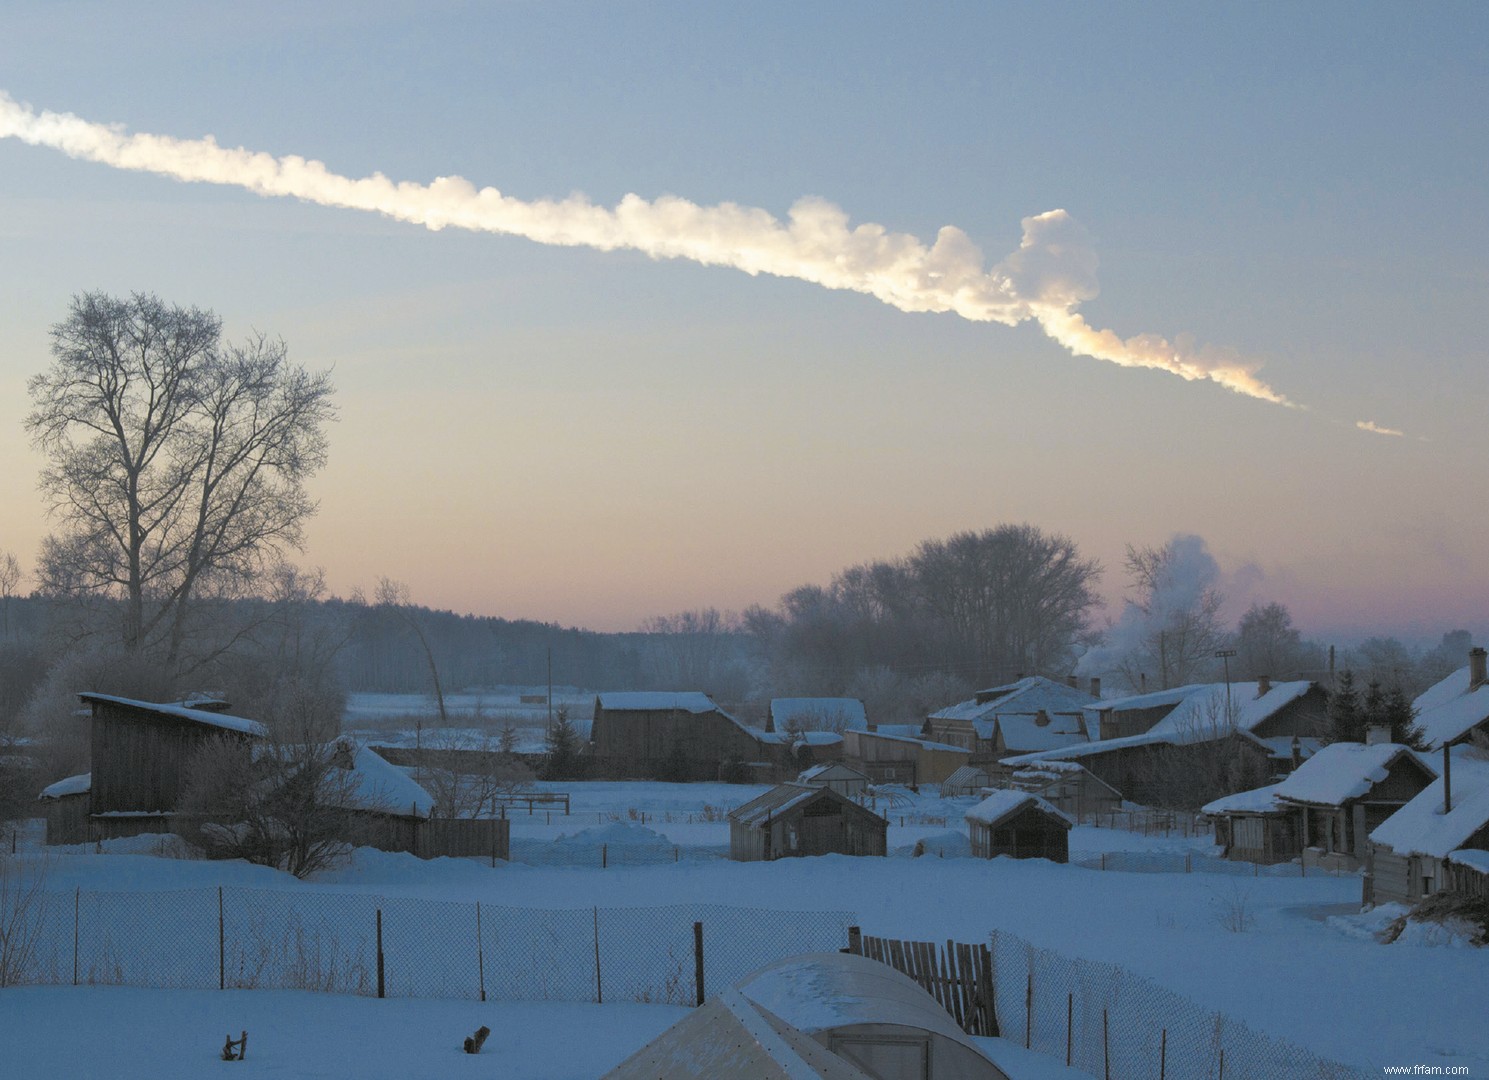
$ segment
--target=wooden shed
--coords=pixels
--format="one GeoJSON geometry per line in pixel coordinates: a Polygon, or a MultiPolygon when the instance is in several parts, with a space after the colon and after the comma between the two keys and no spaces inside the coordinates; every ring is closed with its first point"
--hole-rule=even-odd
{"type": "Polygon", "coordinates": [[[783,783],[730,812],[730,855],[734,861],[769,861],[778,858],[832,854],[884,856],[887,848],[887,820],[829,788],[809,784],[783,783]]]}
{"type": "Polygon", "coordinates": [[[983,1055],[975,1040],[962,1031],[945,1008],[912,979],[880,961],[849,953],[817,953],[788,958],[766,966],[742,980],[737,989],[752,1002],[873,1077],[900,1080],[1008,1080],[1007,1075],[983,1055]]]}
{"type": "Polygon", "coordinates": [[[1005,855],[1015,858],[1043,858],[1062,863],[1068,862],[1068,835],[1073,823],[1067,816],[1039,796],[1014,790],[1001,790],[994,793],[966,812],[974,857],[990,858],[1005,855]]]}
{"type": "Polygon", "coordinates": [[[1444,774],[1370,833],[1371,853],[1368,869],[1374,901],[1411,904],[1451,886],[1450,858],[1463,862],[1475,859],[1464,851],[1489,851],[1489,752],[1471,744],[1460,744],[1442,752],[1451,755],[1444,774]]]}
{"type": "Polygon", "coordinates": [[[834,762],[814,766],[802,772],[797,779],[798,783],[827,787],[851,799],[864,795],[869,785],[869,778],[860,771],[840,762],[834,762]]]}
{"type": "Polygon", "coordinates": [[[52,845],[84,843],[92,839],[89,820],[89,802],[92,774],[83,773],[60,780],[44,788],[38,797],[42,805],[46,823],[45,844],[52,845]]]}
{"type": "Polygon", "coordinates": [[[1205,805],[1201,812],[1212,820],[1215,832],[1215,844],[1222,848],[1225,859],[1266,864],[1287,862],[1299,857],[1302,849],[1298,810],[1282,802],[1277,796],[1278,783],[1223,797],[1205,805]]]}

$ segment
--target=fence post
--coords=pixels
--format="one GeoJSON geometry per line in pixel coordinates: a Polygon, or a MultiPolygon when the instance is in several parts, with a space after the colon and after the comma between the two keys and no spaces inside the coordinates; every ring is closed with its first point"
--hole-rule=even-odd
{"type": "Polygon", "coordinates": [[[80,885],[75,892],[74,945],[73,985],[77,987],[79,980],[79,950],[80,928],[80,885]]]}
{"type": "Polygon", "coordinates": [[[1160,1069],[1159,1080],[1165,1080],[1166,1074],[1166,1027],[1161,1032],[1160,1057],[1160,1069]]]}
{"type": "Polygon", "coordinates": [[[1224,1080],[1224,1072],[1225,1058],[1223,1046],[1219,1051],[1219,1066],[1217,1080],[1224,1080]]]}
{"type": "Polygon", "coordinates": [[[1100,858],[1100,869],[1104,872],[1107,868],[1107,859],[1106,852],[1102,852],[1100,858]]]}
{"type": "Polygon", "coordinates": [[[476,922],[477,938],[479,998],[481,1002],[486,1002],[486,994],[484,986],[484,957],[481,924],[481,910],[479,899],[476,903],[476,922]]]}
{"type": "Polygon", "coordinates": [[[602,868],[606,868],[608,865],[608,844],[602,844],[602,868]]]}
{"type": "Polygon", "coordinates": [[[376,957],[377,979],[377,996],[380,1000],[385,997],[385,967],[383,947],[382,922],[382,912],[380,908],[376,910],[376,957]]]}
{"type": "Polygon", "coordinates": [[[1034,970],[1033,958],[1031,955],[1026,980],[1026,1036],[1025,1043],[1026,1049],[1031,1049],[1032,1033],[1032,1014],[1034,970]]]}
{"type": "Polygon", "coordinates": [[[680,861],[680,849],[678,845],[674,845],[674,862],[676,863],[680,861]]]}
{"type": "Polygon", "coordinates": [[[1109,1042],[1108,1037],[1108,1010],[1104,1006],[1103,1011],[1103,1072],[1104,1080],[1110,1080],[1109,1042]]]}
{"type": "Polygon", "coordinates": [[[695,921],[693,925],[694,937],[696,1004],[702,1006],[705,1000],[705,986],[703,936],[703,922],[695,921]]]}
{"type": "Polygon", "coordinates": [[[1186,853],[1185,858],[1185,873],[1192,873],[1192,853],[1186,853]]]}
{"type": "Polygon", "coordinates": [[[863,955],[861,928],[858,926],[850,926],[848,929],[848,952],[855,955],[863,955]]]}
{"type": "Polygon", "coordinates": [[[593,910],[594,930],[594,947],[595,969],[597,1004],[603,1004],[600,957],[599,933],[598,920],[598,909],[596,906],[593,910]]]}
{"type": "Polygon", "coordinates": [[[1073,1036],[1073,993],[1068,993],[1067,998],[1067,1043],[1065,1064],[1067,1068],[1071,1066],[1072,1060],[1073,1036]]]}
{"type": "Polygon", "coordinates": [[[219,956],[219,990],[225,989],[225,928],[223,887],[219,885],[218,890],[219,956]]]}

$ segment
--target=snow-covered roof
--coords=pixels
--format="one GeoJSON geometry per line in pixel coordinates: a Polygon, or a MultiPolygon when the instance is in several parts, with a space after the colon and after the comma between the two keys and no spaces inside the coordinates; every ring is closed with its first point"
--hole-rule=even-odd
{"type": "Polygon", "coordinates": [[[598,704],[606,711],[682,711],[697,714],[723,710],[706,694],[699,692],[634,691],[630,692],[605,692],[597,695],[598,704]]]}
{"type": "Polygon", "coordinates": [[[748,826],[753,826],[780,815],[807,801],[819,797],[834,798],[850,802],[823,785],[792,782],[784,782],[731,811],[728,815],[730,820],[748,826]]]}
{"type": "Polygon", "coordinates": [[[867,725],[865,706],[861,700],[855,698],[813,697],[772,698],[769,704],[770,715],[777,729],[789,725],[793,719],[799,721],[803,727],[821,726],[825,725],[836,728],[865,729],[867,725]]]}
{"type": "Polygon", "coordinates": [[[898,724],[877,724],[872,733],[882,735],[920,738],[925,725],[918,723],[902,723],[898,724]]]}
{"type": "Polygon", "coordinates": [[[1201,812],[1206,815],[1241,814],[1270,814],[1287,812],[1289,807],[1277,799],[1277,791],[1281,784],[1271,784],[1266,786],[1225,796],[1209,803],[1202,807],[1201,812]]]}
{"type": "Polygon", "coordinates": [[[990,737],[993,724],[1002,732],[1003,742],[1011,752],[1046,750],[1088,742],[1081,714],[1066,712],[1053,714],[1003,713],[987,723],[989,728],[988,736],[982,733],[983,722],[973,721],[980,737],[990,737]]]}
{"type": "Polygon", "coordinates": [[[1489,874],[1489,851],[1469,848],[1461,848],[1448,853],[1447,858],[1452,862],[1475,869],[1481,873],[1489,874]]]}
{"type": "Polygon", "coordinates": [[[793,735],[783,731],[767,731],[759,728],[747,727],[748,733],[762,743],[777,745],[795,744],[799,743],[811,746],[830,746],[843,742],[843,737],[840,733],[832,731],[801,731],[793,735]]]}
{"type": "Polygon", "coordinates": [[[1461,737],[1470,730],[1489,719],[1489,682],[1470,691],[1470,668],[1465,666],[1425,691],[1414,700],[1413,706],[1417,713],[1416,722],[1423,732],[1428,747],[1435,750],[1461,737]]]}
{"type": "Polygon", "coordinates": [[[1391,743],[1366,744],[1349,742],[1339,742],[1325,746],[1277,785],[1277,796],[1295,802],[1337,807],[1349,800],[1364,797],[1376,784],[1386,780],[1391,767],[1404,755],[1432,777],[1437,773],[1423,765],[1408,747],[1391,743]]]}
{"type": "Polygon", "coordinates": [[[974,698],[944,708],[930,715],[931,720],[981,720],[1011,712],[1034,714],[1041,710],[1048,713],[1077,711],[1098,700],[1088,693],[1042,676],[1030,676],[1013,683],[980,691],[974,698]]]}
{"type": "Polygon", "coordinates": [[[1253,682],[1234,682],[1230,684],[1230,699],[1234,725],[1226,723],[1226,683],[1203,684],[1179,689],[1186,691],[1181,701],[1148,731],[1132,736],[1081,743],[1045,751],[1037,751],[1001,759],[1003,764],[1016,767],[1046,760],[1071,760],[1131,747],[1155,744],[1185,745],[1216,740],[1234,734],[1246,736],[1271,753],[1265,743],[1251,735],[1252,731],[1282,708],[1306,694],[1314,683],[1305,680],[1273,684],[1266,695],[1257,697],[1258,684],[1253,682]]]}
{"type": "Polygon", "coordinates": [[[432,812],[433,798],[425,789],[400,769],[385,760],[366,745],[354,743],[355,747],[346,793],[351,808],[373,808],[400,816],[428,817],[432,812]]]}
{"type": "Polygon", "coordinates": [[[1259,740],[1268,747],[1272,757],[1277,760],[1290,761],[1292,756],[1293,742],[1297,741],[1300,758],[1305,761],[1314,755],[1325,744],[1319,737],[1272,736],[1259,740]]]}
{"type": "Polygon", "coordinates": [[[1110,710],[1115,712],[1150,709],[1167,705],[1177,705],[1194,692],[1203,688],[1206,684],[1186,684],[1176,687],[1117,698],[1110,698],[1092,702],[1084,707],[1087,711],[1098,712],[1110,710]]]}
{"type": "Polygon", "coordinates": [[[1003,789],[994,792],[966,812],[965,819],[970,822],[974,822],[992,827],[1031,806],[1057,817],[1068,825],[1075,824],[1072,820],[1046,800],[1032,793],[1009,789],[1003,789]]]}
{"type": "Polygon", "coordinates": [[[39,794],[39,799],[59,799],[67,796],[88,793],[91,789],[91,772],[67,777],[45,787],[39,794]]]}
{"type": "Polygon", "coordinates": [[[107,703],[149,712],[157,715],[265,738],[268,733],[267,728],[257,721],[208,710],[189,708],[181,705],[153,703],[93,692],[83,692],[77,696],[86,703],[107,703]]]}
{"type": "Polygon", "coordinates": [[[877,731],[860,733],[865,736],[889,740],[895,742],[915,744],[925,749],[963,753],[970,755],[971,751],[967,748],[936,742],[915,736],[890,734],[881,728],[877,731]]]}
{"type": "Polygon", "coordinates": [[[1444,782],[1440,777],[1370,833],[1370,838],[1374,843],[1386,846],[1399,854],[1420,854],[1440,858],[1461,847],[1489,822],[1489,753],[1471,745],[1459,745],[1451,749],[1451,782],[1452,808],[1444,814],[1444,782]]]}

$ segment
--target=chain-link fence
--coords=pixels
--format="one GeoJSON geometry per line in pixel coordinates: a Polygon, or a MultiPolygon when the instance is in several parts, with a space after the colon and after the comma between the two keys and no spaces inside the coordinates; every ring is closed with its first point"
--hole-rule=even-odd
{"type": "Polygon", "coordinates": [[[163,892],[40,892],[24,911],[24,936],[31,945],[23,965],[8,973],[9,984],[108,984],[168,988],[273,988],[398,997],[695,1003],[703,989],[726,987],[767,962],[803,952],[837,950],[846,939],[854,914],[840,911],[777,911],[702,904],[637,908],[529,909],[470,902],[360,894],[227,887],[163,892]]]}
{"type": "Polygon", "coordinates": [[[598,868],[659,865],[683,862],[724,860],[729,858],[729,844],[697,845],[679,845],[668,843],[661,837],[656,844],[623,843],[619,844],[564,840],[514,839],[511,844],[510,861],[530,865],[587,867],[598,868]]]}
{"type": "Polygon", "coordinates": [[[997,1011],[1002,1035],[1105,1080],[1141,1080],[1170,1077],[1180,1080],[1361,1080],[1377,1074],[1324,1059],[1302,1048],[1271,1038],[1117,966],[1064,956],[1005,932],[995,931],[991,938],[997,1011]]]}
{"type": "Polygon", "coordinates": [[[1069,864],[1090,869],[1140,873],[1204,873],[1251,877],[1324,877],[1359,876],[1360,870],[1306,866],[1300,862],[1260,864],[1198,853],[1143,851],[1114,851],[1072,858],[1069,864]]]}

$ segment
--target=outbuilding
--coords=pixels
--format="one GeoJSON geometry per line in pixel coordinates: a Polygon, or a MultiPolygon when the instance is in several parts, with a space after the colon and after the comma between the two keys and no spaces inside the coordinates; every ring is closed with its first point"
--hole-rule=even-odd
{"type": "Polygon", "coordinates": [[[849,798],[854,798],[864,795],[869,785],[869,778],[860,771],[840,762],[833,762],[814,766],[802,772],[796,782],[827,787],[849,798]]]}
{"type": "Polygon", "coordinates": [[[1008,1080],[1007,1075],[983,1055],[974,1040],[959,1029],[947,1010],[909,977],[876,960],[849,953],[817,953],[788,958],[766,966],[738,983],[738,990],[754,1004],[872,1076],[900,1080],[1008,1080]]]}
{"type": "Polygon", "coordinates": [[[1201,810],[1214,824],[1216,845],[1223,849],[1223,857],[1232,860],[1266,864],[1286,862],[1301,856],[1302,846],[1299,828],[1299,811],[1277,798],[1278,783],[1226,796],[1205,805],[1201,810]]]}
{"type": "Polygon", "coordinates": [[[833,854],[880,856],[886,855],[888,821],[828,787],[790,782],[778,785],[729,813],[731,859],[738,861],[767,861],[785,857],[833,854]]]}
{"type": "Polygon", "coordinates": [[[966,812],[974,857],[992,858],[1003,855],[1019,858],[1044,858],[1061,863],[1068,862],[1068,833],[1073,824],[1070,818],[1039,796],[1015,790],[999,790],[966,812]]]}

